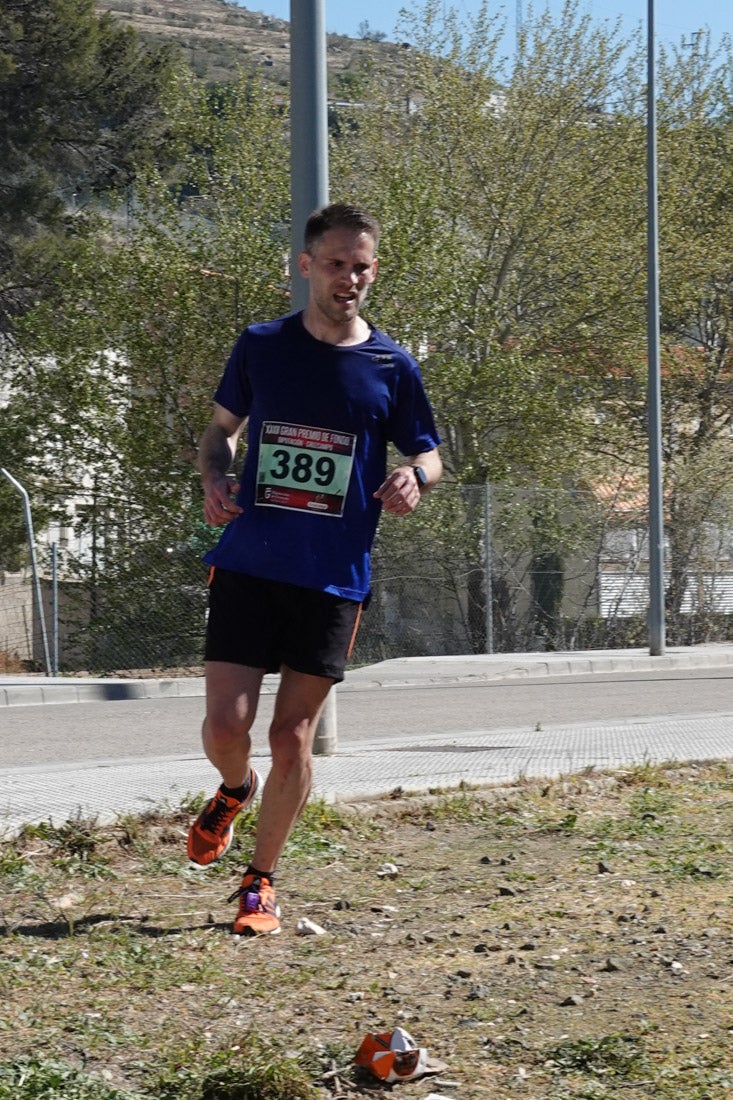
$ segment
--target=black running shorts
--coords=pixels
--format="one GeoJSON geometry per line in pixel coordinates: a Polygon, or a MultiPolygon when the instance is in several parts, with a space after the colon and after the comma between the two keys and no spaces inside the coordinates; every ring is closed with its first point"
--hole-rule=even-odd
{"type": "Polygon", "coordinates": [[[283,664],[297,672],[331,678],[338,682],[343,681],[345,665],[353,646],[363,604],[319,591],[285,583],[258,578],[216,567],[211,570],[209,585],[209,608],[204,660],[230,662],[277,673],[283,664]]]}

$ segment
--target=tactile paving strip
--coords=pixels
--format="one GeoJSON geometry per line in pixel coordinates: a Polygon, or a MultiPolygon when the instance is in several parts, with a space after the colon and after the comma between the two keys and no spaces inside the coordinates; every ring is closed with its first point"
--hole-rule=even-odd
{"type": "MultiPolygon", "coordinates": [[[[433,788],[454,788],[464,783],[478,786],[520,779],[575,774],[588,769],[603,770],[635,765],[732,758],[733,754],[733,715],[681,719],[653,719],[615,724],[575,724],[538,730],[468,731],[446,737],[445,732],[410,740],[351,743],[332,756],[315,757],[313,795],[328,801],[346,801],[386,795],[398,788],[408,792],[423,792],[433,788]]],[[[97,761],[50,766],[18,767],[0,770],[0,834],[11,834],[24,824],[50,821],[57,825],[77,816],[109,821],[122,814],[139,814],[151,809],[179,806],[188,796],[214,793],[219,777],[204,756],[170,757],[97,761]]],[[[270,770],[269,754],[255,754],[252,761],[264,779],[270,770]]]]}

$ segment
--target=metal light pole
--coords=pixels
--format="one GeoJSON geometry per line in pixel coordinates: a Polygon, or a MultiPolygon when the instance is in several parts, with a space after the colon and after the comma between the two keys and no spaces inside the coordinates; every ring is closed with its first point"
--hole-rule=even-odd
{"type": "MultiPolygon", "coordinates": [[[[290,141],[291,161],[290,171],[291,215],[291,305],[294,310],[304,309],[308,300],[308,283],[299,274],[297,262],[302,246],[305,222],[312,211],[328,203],[329,190],[325,0],[290,0],[291,90],[290,103],[291,137],[290,141]]],[[[313,750],[318,756],[331,754],[337,751],[337,726],[336,693],[333,687],[328,695],[316,729],[313,750]]]]}
{"type": "Polygon", "coordinates": [[[484,580],[485,588],[485,653],[490,655],[494,653],[493,622],[492,549],[492,520],[491,497],[491,484],[487,481],[484,487],[484,546],[485,576],[484,580]]]}
{"type": "Polygon", "coordinates": [[[658,210],[655,67],[654,0],[648,0],[647,85],[647,223],[648,365],[647,398],[649,474],[649,649],[652,656],[663,655],[665,650],[664,594],[664,542],[661,425],[661,379],[659,345],[658,210]]]}
{"type": "Polygon", "coordinates": [[[298,272],[297,257],[302,250],[303,230],[308,217],[313,210],[328,203],[328,153],[325,0],[290,0],[291,91],[290,104],[291,134],[290,144],[291,158],[291,288],[293,309],[303,309],[308,299],[308,285],[298,272]]]}

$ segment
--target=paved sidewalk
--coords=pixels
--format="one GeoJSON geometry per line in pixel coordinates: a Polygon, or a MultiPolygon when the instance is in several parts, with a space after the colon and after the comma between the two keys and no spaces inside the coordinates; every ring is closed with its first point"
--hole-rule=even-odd
{"type": "MultiPolygon", "coordinates": [[[[329,756],[316,756],[313,795],[329,801],[350,801],[386,795],[398,788],[406,792],[423,792],[434,787],[455,788],[464,783],[479,785],[513,781],[520,777],[552,776],[635,764],[733,758],[733,697],[730,713],[680,718],[666,717],[633,721],[554,724],[540,730],[512,729],[485,731],[474,729],[448,735],[438,730],[418,738],[353,742],[329,756]]],[[[58,824],[78,814],[96,816],[102,821],[164,805],[177,806],[188,794],[210,793],[215,784],[213,769],[202,755],[178,755],[155,758],[82,761],[64,765],[0,768],[0,833],[11,834],[24,824],[50,820],[58,824]]],[[[664,657],[651,658],[645,651],[600,651],[591,653],[501,655],[490,657],[408,658],[357,669],[337,691],[373,691],[404,684],[475,683],[504,678],[614,671],[642,671],[733,666],[733,645],[669,650],[664,657]]],[[[54,702],[80,703],[85,699],[142,698],[203,693],[201,680],[79,681],[0,677],[0,693],[5,692],[5,705],[35,705],[54,702]]],[[[264,777],[269,769],[269,756],[262,745],[255,744],[254,764],[264,777]]],[[[274,691],[278,678],[268,676],[265,691],[274,691]]]]}

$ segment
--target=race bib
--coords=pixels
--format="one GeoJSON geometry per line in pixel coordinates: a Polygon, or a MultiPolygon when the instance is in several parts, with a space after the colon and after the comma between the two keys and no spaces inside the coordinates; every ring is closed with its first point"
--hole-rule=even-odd
{"type": "Polygon", "coordinates": [[[352,471],[356,440],[356,435],[300,425],[264,422],[261,430],[259,447],[256,500],[256,505],[283,508],[319,514],[341,516],[352,471]]]}

